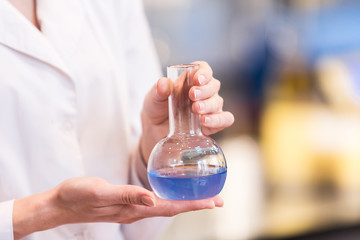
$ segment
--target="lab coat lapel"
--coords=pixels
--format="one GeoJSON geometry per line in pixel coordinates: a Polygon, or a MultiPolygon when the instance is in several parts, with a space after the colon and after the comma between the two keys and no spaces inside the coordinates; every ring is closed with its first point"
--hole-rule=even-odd
{"type": "Polygon", "coordinates": [[[41,26],[41,32],[37,29],[19,12],[7,1],[0,0],[0,43],[5,45],[15,50],[48,64],[60,70],[71,77],[71,65],[73,58],[80,41],[81,32],[84,22],[84,12],[81,4],[81,0],[37,0],[37,11],[39,22],[41,26]]]}
{"type": "Polygon", "coordinates": [[[71,72],[72,65],[73,67],[74,55],[78,52],[76,51],[80,44],[82,31],[85,22],[84,20],[84,8],[81,0],[37,0],[37,9],[38,19],[43,33],[50,42],[71,72]]]}
{"type": "Polygon", "coordinates": [[[46,63],[68,74],[69,72],[65,65],[50,43],[42,33],[35,27],[18,11],[7,1],[0,0],[0,43],[9,47],[17,51],[36,59],[46,63]]]}

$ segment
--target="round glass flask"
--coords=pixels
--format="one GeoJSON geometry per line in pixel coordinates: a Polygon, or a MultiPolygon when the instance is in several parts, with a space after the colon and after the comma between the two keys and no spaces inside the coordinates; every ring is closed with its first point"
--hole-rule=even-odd
{"type": "Polygon", "coordinates": [[[147,172],[149,181],[154,192],[161,198],[169,200],[196,200],[210,198],[220,193],[224,185],[227,173],[227,167],[224,155],[218,144],[212,138],[202,134],[199,115],[192,112],[192,102],[189,98],[189,90],[194,84],[193,77],[199,65],[193,64],[184,64],[182,65],[172,65],[167,68],[167,75],[173,82],[173,88],[168,100],[169,104],[169,132],[168,136],[158,142],[153,149],[149,159],[147,172]]]}

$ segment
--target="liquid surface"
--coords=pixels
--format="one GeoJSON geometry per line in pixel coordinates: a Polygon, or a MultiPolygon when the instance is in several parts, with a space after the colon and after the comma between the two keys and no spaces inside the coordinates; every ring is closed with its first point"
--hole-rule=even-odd
{"type": "Polygon", "coordinates": [[[220,193],[224,185],[227,173],[226,168],[210,167],[205,175],[203,168],[200,173],[198,168],[195,164],[194,166],[185,166],[173,168],[166,168],[148,172],[149,181],[155,193],[161,198],[169,200],[197,200],[210,198],[220,193]]]}

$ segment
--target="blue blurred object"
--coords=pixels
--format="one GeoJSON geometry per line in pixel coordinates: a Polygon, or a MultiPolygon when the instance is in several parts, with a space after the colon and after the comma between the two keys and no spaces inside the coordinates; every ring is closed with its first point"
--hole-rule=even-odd
{"type": "Polygon", "coordinates": [[[356,78],[355,85],[354,83],[355,90],[359,95],[360,97],[360,61],[355,61],[348,64],[349,70],[352,75],[355,80],[356,78]]]}
{"type": "Polygon", "coordinates": [[[359,25],[360,21],[360,1],[339,1],[337,4],[331,5],[314,12],[302,16],[300,31],[300,35],[309,58],[310,62],[314,62],[319,58],[325,55],[334,55],[357,51],[360,51],[360,29],[359,25]]]}

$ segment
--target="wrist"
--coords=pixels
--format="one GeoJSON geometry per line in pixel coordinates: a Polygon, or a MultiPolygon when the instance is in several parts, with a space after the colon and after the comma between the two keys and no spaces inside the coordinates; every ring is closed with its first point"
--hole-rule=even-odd
{"type": "Polygon", "coordinates": [[[143,141],[144,137],[142,135],[139,142],[139,146],[138,148],[141,161],[143,165],[147,166],[148,161],[148,157],[145,157],[145,153],[144,155],[145,149],[143,148],[144,142],[143,144],[144,139],[143,141]]]}
{"type": "Polygon", "coordinates": [[[140,147],[139,147],[141,155],[143,158],[147,166],[147,164],[149,157],[153,148],[156,144],[159,141],[167,135],[169,130],[168,127],[168,121],[163,122],[160,124],[153,124],[152,122],[147,115],[146,115],[143,110],[142,115],[142,129],[143,129],[141,138],[140,139],[140,147]]]}
{"type": "Polygon", "coordinates": [[[57,194],[55,188],[47,191],[16,200],[14,201],[13,214],[13,222],[14,240],[19,239],[34,232],[41,231],[53,228],[60,225],[65,224],[62,220],[60,208],[56,207],[56,198],[57,194]]]}
{"type": "Polygon", "coordinates": [[[148,161],[152,148],[150,145],[154,145],[153,142],[153,137],[154,137],[152,133],[152,127],[147,115],[146,115],[143,110],[141,114],[142,124],[142,134],[140,139],[139,144],[140,155],[146,166],[148,162],[148,161]]]}

